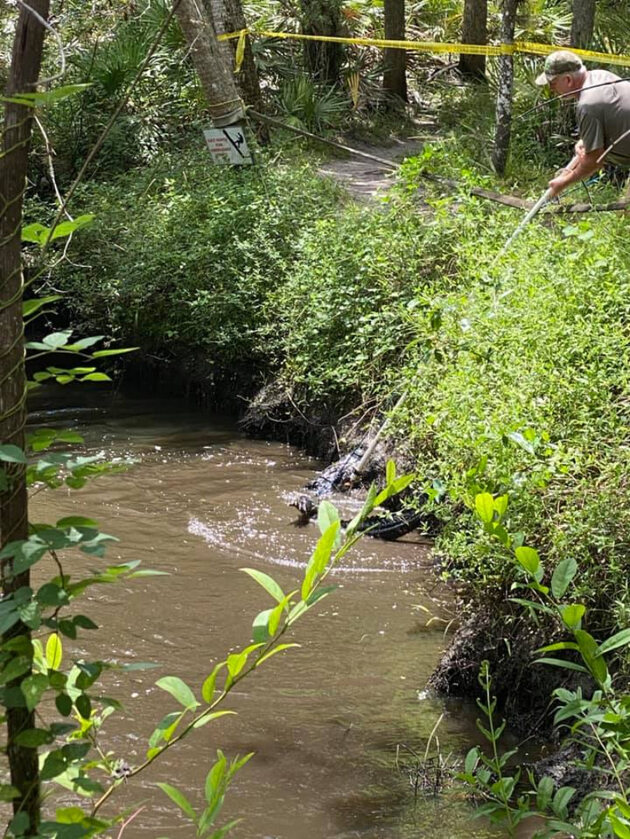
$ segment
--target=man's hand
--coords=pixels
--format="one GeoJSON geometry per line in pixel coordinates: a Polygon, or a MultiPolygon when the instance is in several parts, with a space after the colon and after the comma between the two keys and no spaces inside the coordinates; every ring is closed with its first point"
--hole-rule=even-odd
{"type": "Polygon", "coordinates": [[[548,183],[548,187],[552,190],[550,198],[556,197],[562,190],[566,188],[570,182],[567,182],[567,174],[566,170],[562,170],[562,174],[559,175],[552,179],[548,183]]]}
{"type": "Polygon", "coordinates": [[[557,195],[570,185],[581,180],[585,180],[601,168],[602,164],[597,162],[604,149],[597,149],[586,153],[582,140],[576,144],[575,151],[576,153],[574,157],[565,169],[560,171],[553,179],[549,181],[548,185],[552,192],[552,198],[557,195]]]}

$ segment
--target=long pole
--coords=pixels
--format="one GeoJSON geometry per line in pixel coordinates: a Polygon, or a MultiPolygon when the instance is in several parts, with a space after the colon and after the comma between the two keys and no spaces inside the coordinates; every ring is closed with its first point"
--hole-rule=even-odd
{"type": "MultiPolygon", "coordinates": [[[[548,202],[553,196],[553,191],[549,187],[527,214],[508,239],[497,256],[497,260],[504,255],[515,240],[529,223],[548,202]]],[[[571,171],[578,165],[580,158],[576,154],[565,168],[566,170],[571,171]]]]}

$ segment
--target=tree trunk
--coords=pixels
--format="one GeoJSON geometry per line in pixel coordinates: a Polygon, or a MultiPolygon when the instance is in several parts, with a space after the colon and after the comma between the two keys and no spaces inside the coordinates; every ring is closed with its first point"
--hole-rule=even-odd
{"type": "Polygon", "coordinates": [[[218,126],[231,125],[244,117],[244,111],[240,96],[235,83],[232,69],[227,63],[216,36],[213,24],[204,10],[201,0],[180,0],[176,10],[177,17],[191,52],[192,59],[206,97],[214,124],[218,126]]]}
{"type": "MultiPolygon", "coordinates": [[[[487,0],[465,0],[464,7],[462,29],[462,43],[487,45],[487,0]]],[[[458,68],[462,76],[476,80],[485,80],[486,62],[486,56],[480,55],[460,54],[458,68]]]]}
{"type": "MultiPolygon", "coordinates": [[[[21,236],[23,197],[25,191],[32,122],[32,109],[7,101],[4,110],[0,165],[0,443],[24,447],[25,399],[26,380],[24,366],[22,299],[23,280],[21,260],[21,236]]],[[[25,707],[7,708],[7,751],[12,783],[21,793],[13,802],[14,813],[25,812],[30,822],[25,835],[37,835],[40,816],[38,757],[37,749],[20,747],[15,741],[21,731],[35,727],[34,714],[25,707]]],[[[17,23],[6,91],[7,97],[34,91],[39,76],[45,29],[32,12],[22,8],[17,23]]],[[[0,495],[0,545],[28,538],[27,520],[28,508],[24,465],[18,464],[4,464],[10,487],[0,495]]],[[[3,593],[5,597],[20,588],[29,585],[29,571],[12,577],[10,560],[2,564],[3,593]]],[[[31,9],[44,19],[48,18],[49,0],[30,0],[31,9]]],[[[30,643],[30,631],[19,622],[3,638],[22,636],[30,643]]],[[[31,673],[27,672],[7,687],[19,687],[19,683],[31,673]]]]}
{"type": "MultiPolygon", "coordinates": [[[[383,88],[386,93],[404,102],[407,102],[406,59],[406,51],[402,49],[384,49],[384,58],[383,88]]],[[[405,0],[384,0],[384,32],[386,40],[405,40],[405,0]]]]}
{"type": "MultiPolygon", "coordinates": [[[[303,34],[310,35],[341,36],[341,0],[301,0],[301,25],[303,34]]],[[[335,85],[339,80],[339,73],[342,56],[342,48],[340,44],[314,41],[304,41],[304,57],[307,71],[315,80],[335,85]]]]}
{"type": "MultiPolygon", "coordinates": [[[[217,35],[239,31],[247,28],[241,0],[203,0],[206,11],[213,24],[217,35]]],[[[240,70],[236,75],[236,83],[242,94],[244,102],[258,112],[262,112],[264,108],[259,77],[251,45],[251,39],[247,38],[245,42],[245,50],[240,70]]],[[[230,67],[234,66],[235,55],[238,43],[238,38],[223,42],[219,42],[227,62],[230,67]]],[[[257,131],[258,139],[263,143],[269,141],[269,134],[266,126],[260,125],[257,131]]]]}
{"type": "MultiPolygon", "coordinates": [[[[513,100],[513,55],[501,55],[498,60],[499,70],[499,77],[496,110],[496,123],[494,147],[492,155],[492,163],[497,173],[501,175],[505,172],[507,162],[511,132],[511,121],[513,100]]],[[[518,0],[503,0],[501,32],[500,41],[506,44],[513,44],[518,0]]]]}
{"type": "Polygon", "coordinates": [[[595,16],[595,6],[596,0],[573,0],[572,14],[573,13],[570,37],[570,42],[573,47],[581,49],[590,49],[593,35],[595,16]]]}

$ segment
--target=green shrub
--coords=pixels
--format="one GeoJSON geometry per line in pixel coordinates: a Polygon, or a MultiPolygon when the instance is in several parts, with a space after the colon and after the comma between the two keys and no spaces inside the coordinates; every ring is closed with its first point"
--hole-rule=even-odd
{"type": "Polygon", "coordinates": [[[630,249],[625,218],[601,215],[574,224],[534,222],[503,258],[496,255],[519,220],[513,211],[490,209],[474,199],[434,199],[432,213],[415,213],[406,199],[393,200],[388,210],[359,209],[320,223],[303,236],[300,261],[272,298],[281,325],[278,358],[284,380],[301,397],[303,409],[316,402],[361,404],[409,389],[409,398],[393,422],[392,433],[417,460],[418,471],[433,496],[447,491],[452,503],[439,507],[448,524],[438,543],[451,571],[473,582],[501,584],[504,578],[502,559],[460,504],[482,491],[510,495],[509,528],[537,541],[552,564],[572,554],[585,566],[580,582],[586,597],[608,603],[610,623],[627,621],[626,602],[630,492],[627,487],[627,373],[630,363],[627,323],[630,312],[630,249]]]}
{"type": "Polygon", "coordinates": [[[157,352],[186,356],[202,354],[221,368],[266,358],[268,352],[258,335],[263,322],[262,307],[268,292],[280,283],[296,256],[301,228],[332,212],[338,197],[331,183],[315,178],[307,165],[239,168],[213,167],[205,150],[162,156],[155,164],[142,170],[133,170],[106,183],[93,183],[84,188],[78,203],[96,214],[96,221],[77,242],[72,263],[63,266],[57,284],[70,294],[75,319],[157,352]]]}

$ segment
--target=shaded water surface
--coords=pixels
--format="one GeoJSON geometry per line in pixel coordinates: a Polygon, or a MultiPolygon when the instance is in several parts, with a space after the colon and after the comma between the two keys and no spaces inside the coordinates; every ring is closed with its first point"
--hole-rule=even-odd
{"type": "MultiPolygon", "coordinates": [[[[447,594],[437,585],[426,546],[417,540],[384,543],[365,538],[345,559],[332,580],[339,587],[296,625],[293,638],[302,648],[281,653],[235,690],[226,706],[239,713],[203,727],[145,774],[127,783],[116,800],[119,807],[141,802],[146,807],[125,831],[125,839],[167,836],[182,839],[195,833],[154,784],[159,779],[183,788],[195,805],[200,804],[206,771],[219,746],[230,756],[254,751],[256,755],[237,777],[226,802],[223,817],[244,817],[232,835],[237,839],[350,839],[482,836],[466,804],[456,798],[415,798],[405,768],[424,752],[428,737],[440,715],[439,743],[442,754],[462,755],[475,735],[471,710],[428,697],[423,689],[445,643],[442,631],[451,616],[447,594]]],[[[126,399],[104,394],[76,410],[55,411],[52,400],[34,406],[36,424],[80,429],[89,450],[137,460],[125,474],[100,478],[79,492],[43,492],[34,499],[34,519],[53,521],[70,513],[95,517],[103,530],[122,540],[109,551],[109,563],[140,559],[144,566],[169,573],[92,591],[84,609],[103,628],[97,633],[84,632],[74,653],[132,661],[159,661],[160,670],[107,675],[107,692],[124,701],[125,712],[106,721],[102,745],[133,765],[142,761],[153,726],[175,703],[152,683],[162,675],[179,675],[197,691],[214,663],[250,641],[251,621],[257,612],[272,605],[267,594],[239,568],[254,567],[274,576],[285,590],[296,589],[317,536],[316,526],[297,527],[285,497],[312,477],[318,464],[285,445],[244,439],[231,423],[194,412],[177,402],[126,399]]],[[[80,573],[101,560],[79,556],[71,573],[80,573]]],[[[358,502],[341,498],[347,516],[358,502]]]]}

